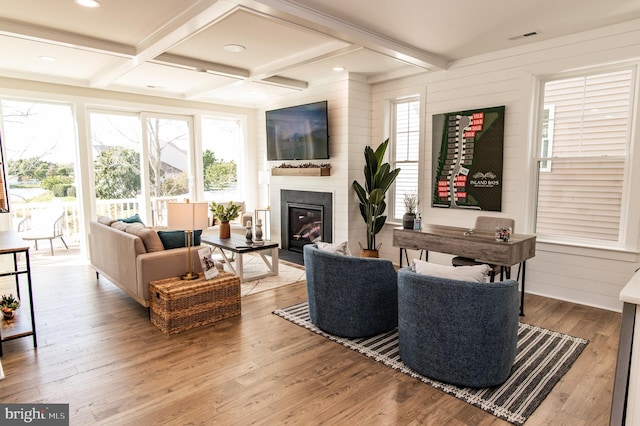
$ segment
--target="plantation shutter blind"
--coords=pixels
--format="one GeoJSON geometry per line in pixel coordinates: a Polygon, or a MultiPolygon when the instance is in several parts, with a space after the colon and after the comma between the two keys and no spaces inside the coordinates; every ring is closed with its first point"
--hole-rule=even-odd
{"type": "Polygon", "coordinates": [[[542,125],[543,129],[552,129],[553,135],[547,135],[552,142],[538,159],[539,171],[536,234],[564,239],[582,239],[613,242],[620,241],[623,194],[630,129],[633,72],[628,70],[621,71],[546,82],[544,89],[544,103],[546,107],[542,125]]]}
{"type": "Polygon", "coordinates": [[[418,194],[418,171],[419,149],[419,100],[415,99],[395,103],[394,108],[395,125],[394,132],[394,165],[401,170],[395,182],[394,201],[394,219],[401,219],[405,212],[404,201],[405,194],[418,194]]]}

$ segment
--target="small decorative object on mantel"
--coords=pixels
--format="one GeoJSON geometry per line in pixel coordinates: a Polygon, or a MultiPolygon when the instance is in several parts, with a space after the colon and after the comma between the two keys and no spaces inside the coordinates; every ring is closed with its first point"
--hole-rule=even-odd
{"type": "Polygon", "coordinates": [[[11,319],[15,316],[15,311],[20,305],[20,301],[13,296],[13,293],[8,295],[2,295],[2,298],[0,302],[0,306],[2,310],[3,315],[5,319],[11,319]]]}
{"type": "Polygon", "coordinates": [[[496,230],[495,237],[496,241],[510,242],[511,240],[511,235],[512,231],[511,228],[501,228],[497,227],[496,230]]]}
{"type": "Polygon", "coordinates": [[[416,210],[419,203],[416,193],[405,193],[404,197],[405,213],[403,216],[403,229],[414,229],[414,221],[416,217],[416,210]]]}
{"type": "Polygon", "coordinates": [[[294,165],[283,163],[280,166],[272,168],[271,171],[272,176],[330,176],[330,172],[331,168],[330,164],[326,163],[321,164],[307,163],[294,165]]]}

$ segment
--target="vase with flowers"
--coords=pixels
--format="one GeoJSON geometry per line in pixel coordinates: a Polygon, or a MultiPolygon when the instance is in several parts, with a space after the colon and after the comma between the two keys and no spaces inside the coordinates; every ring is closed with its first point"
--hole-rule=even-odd
{"type": "Polygon", "coordinates": [[[222,239],[230,238],[231,232],[230,221],[236,219],[240,213],[240,205],[229,202],[226,206],[212,201],[209,206],[209,209],[213,216],[214,220],[218,220],[220,222],[219,237],[222,239]]]}

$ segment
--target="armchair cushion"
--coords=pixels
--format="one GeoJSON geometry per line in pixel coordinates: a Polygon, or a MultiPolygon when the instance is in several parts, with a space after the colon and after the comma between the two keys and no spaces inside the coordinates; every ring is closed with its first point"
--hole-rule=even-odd
{"type": "Polygon", "coordinates": [[[414,271],[419,274],[464,281],[485,282],[491,269],[490,265],[484,264],[469,266],[463,266],[457,267],[437,264],[416,259],[413,259],[414,271]]]}
{"type": "Polygon", "coordinates": [[[338,244],[322,242],[316,242],[318,249],[331,253],[341,254],[343,255],[350,256],[352,255],[349,248],[347,240],[343,242],[338,244]]]}

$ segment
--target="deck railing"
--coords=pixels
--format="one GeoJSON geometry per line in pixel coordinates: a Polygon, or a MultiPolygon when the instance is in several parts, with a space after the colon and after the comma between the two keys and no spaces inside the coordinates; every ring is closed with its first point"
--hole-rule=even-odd
{"type": "MultiPolygon", "coordinates": [[[[75,245],[80,243],[80,214],[81,210],[77,201],[56,201],[54,202],[34,202],[24,203],[16,202],[11,204],[11,211],[13,223],[13,229],[18,229],[18,224],[25,218],[34,216],[33,212],[40,210],[52,210],[52,208],[58,209],[65,212],[64,219],[64,229],[65,241],[69,244],[75,245]]],[[[96,214],[115,218],[122,218],[129,217],[141,211],[140,206],[140,201],[135,198],[129,199],[107,200],[96,200],[96,214]]],[[[177,197],[162,197],[152,200],[150,208],[151,208],[152,221],[151,226],[166,226],[167,208],[169,202],[179,201],[177,197]]]]}

